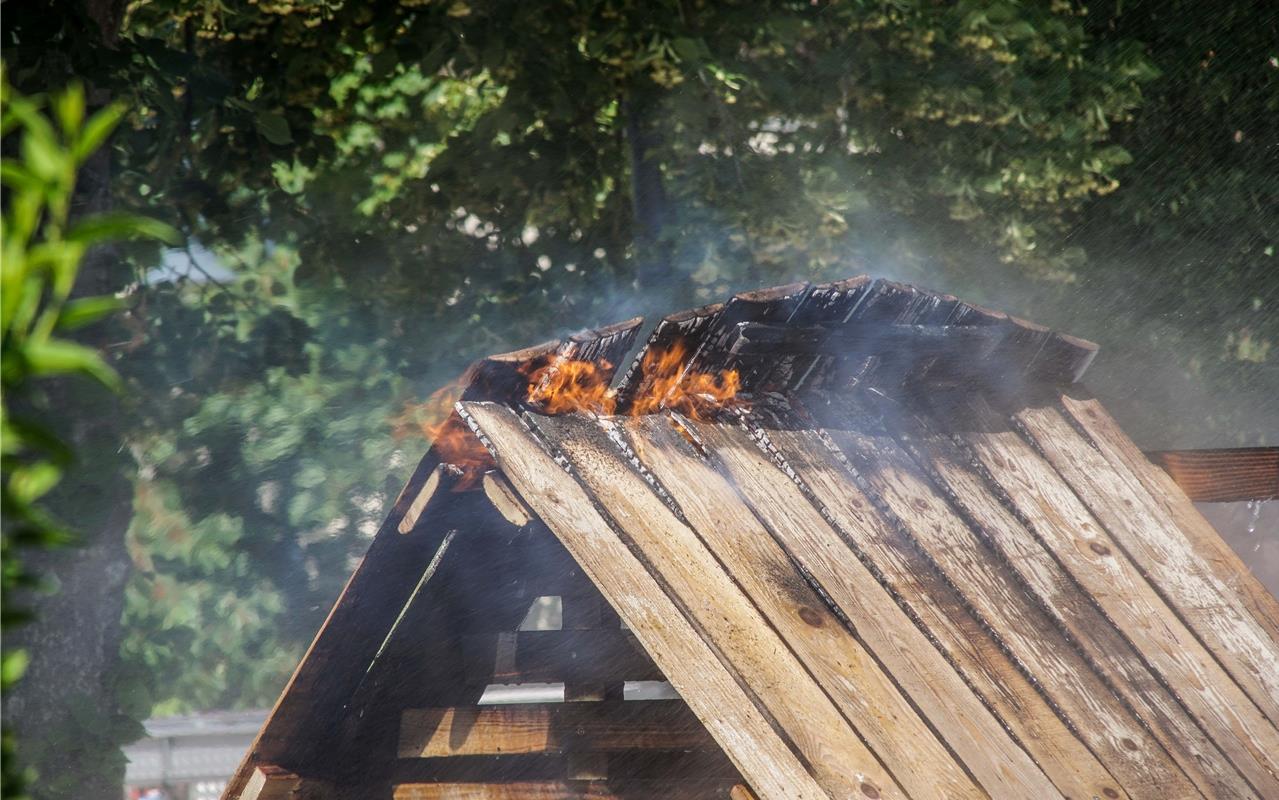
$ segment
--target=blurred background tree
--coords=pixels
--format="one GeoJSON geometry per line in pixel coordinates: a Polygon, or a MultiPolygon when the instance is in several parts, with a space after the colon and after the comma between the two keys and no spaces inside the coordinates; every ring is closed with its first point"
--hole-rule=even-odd
{"type": "MultiPolygon", "coordinates": [[[[5,54],[15,86],[36,94],[81,77],[97,104],[116,98],[132,109],[95,181],[114,207],[159,216],[187,235],[184,249],[120,248],[92,275],[134,301],[95,338],[127,387],[120,405],[85,402],[67,414],[97,434],[84,459],[121,480],[99,507],[101,539],[127,547],[128,579],[117,646],[123,657],[106,691],[132,715],[268,704],[298,658],[425,441],[392,436],[398,411],[456,375],[470,359],[587,325],[709,302],[741,288],[870,272],[933,286],[1099,341],[1104,349],[1090,381],[1144,447],[1274,443],[1279,279],[1275,277],[1279,17],[1252,4],[920,2],[560,3],[173,0],[36,2],[7,13],[5,54]]],[[[58,666],[56,658],[28,676],[34,686],[58,666]]],[[[75,628],[71,610],[50,615],[51,624],[75,628]]]]}

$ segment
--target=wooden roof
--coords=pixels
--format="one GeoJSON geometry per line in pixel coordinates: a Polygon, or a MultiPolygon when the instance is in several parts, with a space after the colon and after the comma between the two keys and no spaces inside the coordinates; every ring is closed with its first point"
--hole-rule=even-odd
{"type": "MultiPolygon", "coordinates": [[[[615,364],[630,345],[638,321],[481,363],[459,413],[497,460],[489,491],[517,527],[545,527],[625,625],[656,671],[673,683],[690,712],[634,708],[627,728],[611,728],[558,711],[530,711],[542,746],[569,747],[567,730],[592,730],[599,749],[639,732],[688,731],[679,747],[714,742],[748,790],[761,798],[1116,798],[1279,797],[1279,605],[1254,579],[1169,477],[1145,457],[1077,380],[1097,351],[1091,344],[941,294],[860,278],[822,286],[798,285],[737,296],[725,304],[670,316],[656,326],[647,348],[686,344],[689,369],[739,369],[751,403],[702,422],[670,412],[634,417],[543,416],[523,408],[513,367],[559,352],[615,364]]],[[[427,456],[285,692],[227,795],[235,798],[263,764],[300,770],[316,763],[316,731],[334,731],[332,742],[376,735],[358,719],[404,684],[394,656],[397,624],[438,635],[456,615],[433,590],[459,530],[482,515],[478,493],[440,494],[451,473],[427,456]]],[[[396,792],[402,797],[613,796],[605,783],[525,782],[488,795],[476,779],[396,792]]],[[[417,739],[399,755],[428,755],[445,729],[451,754],[486,725],[451,708],[413,717],[417,739]]],[[[639,357],[619,383],[622,411],[646,387],[639,357]]],[[[475,579],[498,574],[491,551],[475,579]]],[[[508,712],[482,712],[512,725],[508,712]]]]}

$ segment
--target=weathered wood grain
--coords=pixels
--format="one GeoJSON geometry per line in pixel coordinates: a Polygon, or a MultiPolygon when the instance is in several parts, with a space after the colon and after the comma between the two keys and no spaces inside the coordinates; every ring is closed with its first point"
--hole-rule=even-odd
{"type": "Polygon", "coordinates": [[[764,714],[641,563],[620,540],[584,490],[534,440],[512,411],[494,404],[463,404],[464,413],[492,444],[499,464],[526,502],[537,511],[575,557],[612,604],[754,789],[768,797],[813,798],[829,797],[797,757],[780,738],[764,714]]]}
{"type": "MultiPolygon", "coordinates": [[[[1044,689],[1130,794],[1150,797],[1156,790],[1169,796],[1193,797],[1199,793],[1177,766],[1123,706],[1025,590],[1014,569],[982,543],[974,531],[933,486],[893,438],[871,428],[827,429],[828,434],[866,483],[869,489],[1004,641],[1023,667],[1044,689]]],[[[1054,605],[1087,603],[1086,599],[1059,592],[1051,601],[1054,605]]]]}
{"type": "MultiPolygon", "coordinates": [[[[884,557],[883,544],[898,540],[897,557],[914,544],[935,564],[1028,674],[1046,692],[1095,753],[1114,757],[1102,760],[1115,780],[1135,796],[1149,796],[1156,786],[1166,796],[1196,797],[1198,793],[1135,721],[1088,670],[1087,664],[1076,658],[1050,624],[1040,616],[989,554],[983,552],[971,534],[913,469],[905,454],[875,442],[872,457],[862,458],[868,443],[849,431],[832,430],[829,435],[856,461],[858,472],[891,514],[888,534],[870,547],[884,557]],[[1101,728],[1109,737],[1098,736],[1093,726],[1101,728]]],[[[824,499],[838,504],[838,495],[849,495],[851,481],[845,479],[843,489],[824,499]]],[[[1101,782],[1100,795],[1117,794],[1117,784],[1101,782]]],[[[794,506],[792,500],[776,500],[772,505],[789,513],[794,506]]],[[[912,570],[931,571],[916,562],[912,570]]]]}
{"type": "Polygon", "coordinates": [[[677,701],[635,701],[614,703],[580,703],[473,706],[406,710],[402,713],[398,751],[399,758],[429,758],[520,753],[563,753],[572,751],[679,750],[716,746],[704,728],[684,703],[677,701]]]}
{"type": "Polygon", "coordinates": [[[1137,497],[1154,511],[1170,517],[1189,541],[1199,559],[1210,568],[1219,581],[1235,590],[1254,619],[1269,635],[1274,642],[1279,643],[1279,600],[1269,593],[1166,472],[1149,461],[1123,431],[1098,400],[1080,391],[1060,396],[1063,412],[1087,434],[1110,463],[1136,477],[1144,489],[1137,497]]]}
{"type": "MultiPolygon", "coordinates": [[[[533,429],[564,455],[579,480],[623,530],[632,547],[640,552],[708,642],[726,658],[807,761],[814,775],[834,796],[857,796],[862,786],[885,787],[908,782],[905,775],[889,775],[859,737],[854,721],[843,715],[806,667],[806,662],[769,623],[768,614],[751,600],[749,569],[722,566],[692,528],[674,514],[591,420],[575,417],[532,417],[533,429]]],[[[956,797],[983,796],[946,755],[937,761],[928,758],[927,741],[918,741],[916,755],[931,774],[929,781],[902,788],[911,793],[939,785],[956,797]]],[[[774,604],[774,592],[753,599],[768,603],[773,619],[803,644],[821,631],[806,634],[794,607],[774,604]]],[[[644,440],[645,458],[660,445],[644,440]]],[[[802,654],[812,656],[811,647],[802,654]]]]}
{"type": "Polygon", "coordinates": [[[972,613],[968,604],[914,543],[892,527],[882,516],[817,431],[766,426],[762,431],[784,464],[850,546],[875,567],[877,575],[932,642],[1023,745],[1057,787],[1067,797],[1106,797],[1118,792],[1119,783],[1058,715],[1061,705],[1044,697],[1057,694],[1056,688],[1032,682],[1008,653],[1008,646],[986,620],[972,613]]]}
{"type": "Polygon", "coordinates": [[[1024,433],[1065,480],[1167,604],[1174,610],[1229,674],[1272,722],[1279,720],[1279,645],[1272,641],[1244,607],[1241,598],[1209,570],[1170,517],[1133,498],[1145,492],[1129,471],[1118,469],[1072,427],[1054,407],[1028,406],[1014,413],[1024,433]]]}
{"type": "Polygon", "coordinates": [[[980,398],[969,398],[967,409],[977,429],[964,432],[961,439],[979,461],[993,488],[1003,494],[1043,545],[1121,631],[1158,677],[1175,690],[1194,718],[1262,795],[1279,794],[1279,733],[1157,594],[1055,470],[1045,461],[980,398]]]}
{"type": "MultiPolygon", "coordinates": [[[[1160,744],[1202,793],[1208,796],[1243,797],[1256,796],[1252,788],[1179,703],[1174,694],[1154,676],[1137,652],[1027,529],[996,497],[953,441],[934,430],[931,423],[900,408],[890,413],[898,439],[967,523],[1016,575],[1012,579],[1024,587],[1024,595],[1039,606],[1022,612],[1034,620],[1029,629],[1001,625],[1010,636],[1025,630],[1038,630],[1050,645],[1046,657],[1064,661],[1078,678],[1058,685],[1040,684],[1057,694],[1064,710],[1074,719],[1076,730],[1092,740],[1094,749],[1118,776],[1133,768],[1148,775],[1144,762],[1158,754],[1160,744]],[[1115,721],[1129,719],[1129,709],[1144,726],[1126,733],[1115,721]],[[1099,689],[1091,674],[1090,665],[1105,682],[1099,689]],[[1145,731],[1159,743],[1151,744],[1145,731]],[[1122,701],[1117,705],[1111,691],[1122,701]],[[1105,710],[1099,719],[1095,710],[1105,710]]],[[[1126,786],[1152,781],[1123,777],[1126,786]]]]}
{"type": "MultiPolygon", "coordinates": [[[[808,584],[782,548],[773,540],[723,477],[714,472],[672,426],[668,417],[655,416],[615,423],[615,436],[623,435],[628,451],[642,454],[643,465],[664,488],[703,542],[761,611],[855,728],[911,797],[970,796],[982,794],[883,670],[808,584]]],[[[953,701],[963,723],[963,697],[953,701]]],[[[868,574],[866,588],[878,588],[868,574]]],[[[1001,773],[989,760],[990,775],[1001,773]]],[[[1011,782],[995,781],[1001,789],[1011,782]]],[[[876,623],[891,627],[891,620],[876,623]]]]}
{"type": "Polygon", "coordinates": [[[704,787],[676,782],[630,782],[617,786],[613,781],[519,781],[504,783],[418,783],[397,785],[394,789],[393,800],[638,800],[642,798],[662,798],[670,800],[699,800],[728,797],[732,784],[710,792],[704,787]]]}
{"type": "Polygon", "coordinates": [[[242,797],[246,800],[290,800],[302,785],[302,779],[294,773],[273,765],[260,765],[254,768],[246,784],[242,797]]]}
{"type": "Polygon", "coordinates": [[[1168,473],[1187,496],[1194,502],[1243,502],[1279,499],[1279,447],[1245,447],[1233,448],[1158,451],[1146,452],[1147,457],[1168,473]]]}

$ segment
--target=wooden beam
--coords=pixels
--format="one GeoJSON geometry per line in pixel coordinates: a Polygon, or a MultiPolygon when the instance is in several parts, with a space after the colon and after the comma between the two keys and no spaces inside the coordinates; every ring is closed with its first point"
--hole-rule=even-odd
{"type": "Polygon", "coordinates": [[[242,800],[290,800],[301,787],[302,781],[300,777],[289,771],[274,765],[262,765],[254,768],[246,784],[244,792],[241,796],[242,800]]]}
{"type": "Polygon", "coordinates": [[[645,463],[650,465],[689,516],[711,513],[697,528],[723,540],[720,553],[762,542],[770,557],[754,566],[739,561],[732,571],[743,581],[748,572],[787,577],[781,587],[810,610],[798,616],[802,633],[823,645],[806,649],[806,663],[816,667],[838,653],[824,680],[831,687],[840,686],[840,663],[854,665],[846,647],[834,648],[839,633],[868,652],[865,666],[854,666],[853,693],[876,698],[880,706],[869,718],[894,720],[880,730],[867,724],[863,733],[913,798],[936,793],[958,797],[956,789],[945,785],[954,771],[966,769],[990,796],[1062,797],[1032,758],[1012,741],[1002,727],[857,558],[789,476],[774,466],[745,430],[731,425],[684,423],[708,451],[709,464],[687,457],[677,464],[669,454],[679,445],[678,433],[658,429],[656,420],[646,423],[645,463]],[[826,612],[824,599],[805,585],[808,575],[846,618],[857,639],[847,634],[841,620],[826,612]],[[742,512],[728,516],[736,505],[742,512]]]}
{"type": "MultiPolygon", "coordinates": [[[[1279,722],[1279,644],[1271,640],[1245,607],[1239,593],[1212,573],[1170,516],[1142,501],[1145,492],[1132,474],[1113,465],[1052,406],[1032,406],[1013,411],[1021,431],[1050,462],[1162,597],[1272,722],[1279,722]]],[[[1279,448],[1274,451],[1275,482],[1279,485],[1279,448]]]]}
{"type": "Polygon", "coordinates": [[[407,710],[402,713],[398,754],[400,758],[436,758],[452,756],[544,753],[681,750],[716,746],[699,721],[681,701],[634,701],[630,702],[499,705],[407,710]]]}
{"type": "Polygon", "coordinates": [[[894,418],[894,440],[871,427],[829,432],[885,505],[901,510],[915,540],[956,586],[1075,730],[1122,783],[1138,794],[1184,786],[1177,773],[1180,769],[1206,796],[1253,796],[1246,781],[1179,703],[1176,695],[1152,673],[1140,655],[988,485],[972,461],[934,417],[911,415],[898,408],[883,413],[894,418]]]}
{"type": "Polygon", "coordinates": [[[961,437],[970,456],[978,461],[992,491],[1000,493],[1069,576],[1090,596],[1165,684],[1174,688],[1184,705],[1262,796],[1279,795],[1279,731],[1216,662],[1181,619],[1162,600],[1115,541],[1049,463],[979,397],[969,397],[965,409],[968,426],[961,437]]]}
{"type": "Polygon", "coordinates": [[[1221,581],[1234,586],[1256,622],[1266,630],[1274,642],[1279,643],[1279,601],[1266,589],[1166,472],[1155,465],[1136,447],[1098,400],[1081,391],[1059,397],[1063,412],[1086,433],[1110,463],[1128,471],[1138,479],[1145,491],[1141,496],[1143,502],[1170,516],[1187,538],[1199,557],[1221,581]]]}
{"type": "Polygon", "coordinates": [[[637,781],[622,783],[611,781],[522,781],[506,783],[422,783],[396,785],[393,794],[394,800],[646,800],[653,798],[668,800],[708,800],[712,798],[741,797],[730,793],[732,784],[711,788],[687,782],[637,781]]]}
{"type": "Polygon", "coordinates": [[[1145,454],[1155,463],[1164,469],[1191,500],[1198,502],[1227,502],[1264,501],[1279,498],[1279,447],[1241,448],[1155,451],[1145,454]]]}
{"type": "Polygon", "coordinates": [[[490,442],[503,471],[577,559],[699,717],[751,784],[769,796],[816,799],[828,797],[799,759],[775,733],[766,717],[633,553],[617,537],[590,497],[534,439],[511,410],[491,404],[463,403],[463,412],[490,442]]]}
{"type": "Polygon", "coordinates": [[[630,680],[661,680],[665,677],[635,640],[635,634],[617,628],[589,630],[524,631],[495,634],[475,634],[464,636],[462,643],[468,680],[486,683],[531,683],[554,682],[607,683],[630,680]],[[506,640],[512,657],[499,658],[499,640],[506,640]]]}
{"type": "MultiPolygon", "coordinates": [[[[798,648],[796,642],[820,640],[829,645],[841,638],[833,618],[827,626],[807,624],[798,613],[807,606],[817,615],[820,600],[791,602],[774,587],[756,587],[750,580],[754,574],[768,574],[767,565],[725,563],[724,554],[709,549],[696,530],[712,525],[744,542],[756,539],[734,519],[721,518],[708,523],[688,518],[681,520],[635,469],[604,430],[583,416],[529,418],[534,430],[571,464],[573,472],[611,517],[627,543],[641,554],[697,627],[699,634],[717,649],[776,722],[781,731],[810,762],[813,774],[835,796],[856,796],[863,784],[879,787],[903,783],[905,778],[886,769],[867,744],[869,729],[858,729],[874,718],[860,707],[855,714],[831,697],[806,660],[814,651],[798,648]],[[827,754],[842,753],[837,763],[827,754]]],[[[936,742],[916,741],[916,757],[930,775],[926,784],[951,797],[976,797],[982,794],[936,742]]],[[[684,480],[683,484],[708,503],[722,508],[728,500],[702,480],[684,480]]],[[[850,655],[831,649],[830,665],[836,659],[874,670],[863,653],[850,655]]],[[[911,712],[899,698],[899,705],[882,715],[905,729],[911,712]]],[[[646,435],[642,447],[646,464],[664,444],[646,435]]],[[[663,422],[663,417],[643,417],[633,423],[663,422]]],[[[930,736],[921,723],[915,733],[930,736]]],[[[743,515],[751,513],[733,498],[743,515]]],[[[840,675],[843,687],[854,683],[840,675]]]]}

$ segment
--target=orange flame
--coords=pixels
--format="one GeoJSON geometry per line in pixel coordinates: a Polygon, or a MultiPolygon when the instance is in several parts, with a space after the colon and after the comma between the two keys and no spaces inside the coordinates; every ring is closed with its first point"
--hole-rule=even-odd
{"type": "MultiPolygon", "coordinates": [[[[651,349],[641,361],[641,388],[625,413],[631,416],[653,414],[667,408],[695,420],[704,421],[716,411],[743,403],[737,396],[742,384],[738,370],[726,370],[718,373],[687,371],[688,352],[682,340],[665,349],[651,349]]],[[[395,439],[420,435],[431,442],[442,462],[453,464],[464,471],[453,491],[464,491],[477,485],[484,472],[496,467],[489,453],[453,409],[470,381],[465,377],[436,391],[424,403],[406,403],[401,413],[391,419],[395,439]]],[[[612,366],[606,362],[594,362],[554,356],[548,360],[530,363],[521,370],[529,378],[525,399],[542,413],[556,415],[583,411],[606,416],[618,413],[616,392],[609,387],[612,366]]]]}
{"type": "Polygon", "coordinates": [[[601,415],[612,415],[616,409],[616,394],[609,386],[609,374],[612,365],[607,362],[598,363],[554,356],[547,364],[530,372],[527,399],[530,404],[538,406],[543,413],[554,415],[582,411],[587,411],[601,415]]]}
{"type": "Polygon", "coordinates": [[[737,395],[741,387],[740,373],[735,369],[725,370],[718,373],[686,371],[687,349],[684,341],[679,341],[667,349],[658,351],[650,350],[641,362],[642,389],[632,403],[628,413],[634,416],[649,414],[665,409],[674,410],[693,420],[703,420],[720,409],[740,404],[737,395]]]}
{"type": "Polygon", "coordinates": [[[484,472],[495,467],[492,457],[461,418],[454,411],[453,406],[461,397],[466,385],[461,380],[438,389],[423,403],[406,403],[399,415],[391,419],[393,437],[398,440],[417,435],[422,436],[431,442],[442,462],[455,465],[463,471],[463,477],[453,486],[453,491],[464,491],[477,485],[484,472]]]}
{"type": "MultiPolygon", "coordinates": [[[[685,371],[688,350],[682,341],[666,349],[648,351],[641,363],[641,390],[625,413],[633,416],[651,414],[668,408],[696,420],[703,420],[715,411],[740,402],[736,398],[741,386],[739,373],[734,369],[716,373],[685,371]]],[[[530,373],[527,401],[546,414],[562,414],[583,411],[603,415],[616,413],[617,401],[615,393],[607,384],[611,365],[554,357],[550,362],[530,373]]]]}

